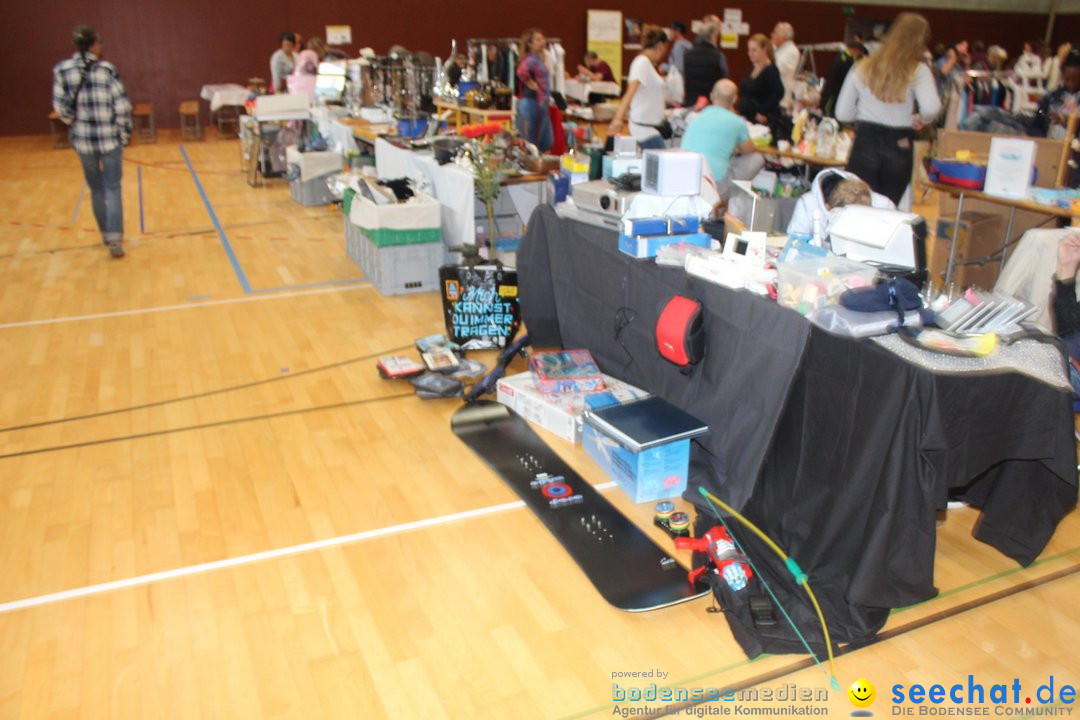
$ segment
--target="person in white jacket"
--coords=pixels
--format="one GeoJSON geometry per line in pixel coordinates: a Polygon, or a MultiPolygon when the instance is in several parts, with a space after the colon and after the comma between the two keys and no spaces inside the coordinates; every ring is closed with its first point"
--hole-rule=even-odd
{"type": "Polygon", "coordinates": [[[862,204],[885,209],[895,209],[895,204],[887,197],[870,190],[869,186],[854,174],[845,170],[830,168],[822,171],[814,179],[811,189],[800,197],[797,203],[787,229],[788,236],[794,233],[811,236],[811,244],[821,247],[826,246],[826,232],[830,218],[830,211],[851,204],[862,204]]]}

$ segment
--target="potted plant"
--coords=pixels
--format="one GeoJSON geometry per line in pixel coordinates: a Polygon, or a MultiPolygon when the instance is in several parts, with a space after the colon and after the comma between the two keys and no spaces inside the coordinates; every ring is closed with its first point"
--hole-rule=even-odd
{"type": "Polygon", "coordinates": [[[500,125],[496,123],[465,125],[458,132],[468,139],[464,147],[465,164],[474,174],[474,188],[476,197],[484,203],[488,219],[488,238],[489,258],[494,253],[497,230],[495,218],[495,203],[501,191],[502,182],[511,170],[505,158],[506,143],[500,125]]]}

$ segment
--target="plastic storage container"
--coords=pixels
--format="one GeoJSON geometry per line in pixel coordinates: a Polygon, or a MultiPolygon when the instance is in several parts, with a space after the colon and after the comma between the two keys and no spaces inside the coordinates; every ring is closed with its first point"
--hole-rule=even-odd
{"type": "Polygon", "coordinates": [[[290,193],[293,200],[304,206],[324,205],[333,203],[335,199],[329,189],[325,177],[306,180],[295,179],[290,181],[290,193]]]}
{"type": "Polygon", "coordinates": [[[837,303],[840,295],[848,289],[866,287],[873,284],[877,270],[868,265],[833,255],[824,258],[778,264],[778,301],[781,305],[794,309],[804,315],[818,308],[837,303]]]}
{"type": "Polygon", "coordinates": [[[587,454],[604,470],[636,504],[681,496],[687,487],[690,446],[690,439],[677,440],[638,452],[634,452],[585,421],[582,428],[582,445],[587,454]]]}
{"type": "Polygon", "coordinates": [[[378,247],[365,235],[362,229],[346,220],[346,252],[363,270],[382,295],[390,295],[434,291],[438,289],[438,268],[446,261],[446,252],[441,242],[378,247]]]}

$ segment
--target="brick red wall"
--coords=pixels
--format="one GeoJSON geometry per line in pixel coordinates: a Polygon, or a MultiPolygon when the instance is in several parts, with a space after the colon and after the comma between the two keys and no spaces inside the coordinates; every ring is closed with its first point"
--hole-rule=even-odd
{"type": "MultiPolygon", "coordinates": [[[[351,51],[367,45],[382,53],[395,43],[445,57],[452,38],[517,36],[527,26],[538,25],[549,35],[562,38],[571,62],[584,50],[586,8],[621,10],[625,15],[664,24],[722,10],[711,3],[674,0],[660,11],[652,0],[577,2],[557,0],[532,5],[537,11],[528,14],[525,4],[488,0],[460,3],[420,3],[272,0],[150,0],[138,3],[127,0],[53,0],[47,3],[11,2],[5,8],[5,42],[0,48],[0,67],[5,68],[5,89],[10,100],[0,118],[0,135],[45,134],[51,102],[51,67],[73,51],[69,34],[78,23],[90,23],[103,35],[105,57],[117,65],[133,101],[153,101],[160,127],[176,127],[179,101],[196,98],[203,83],[242,82],[253,76],[269,77],[268,60],[283,29],[292,29],[306,36],[322,35],[326,24],[351,24],[354,41],[351,51]]],[[[1042,38],[1046,16],[1020,13],[979,13],[924,9],[936,38],[948,42],[964,37],[1003,45],[1014,58],[1025,38],[1042,38]]],[[[846,18],[840,4],[773,0],[758,0],[752,3],[734,2],[754,32],[768,32],[777,20],[788,20],[796,26],[797,42],[827,42],[841,39],[846,18]]],[[[1080,37],[1080,16],[1059,16],[1055,26],[1055,40],[1080,37]]],[[[853,5],[857,17],[891,19],[901,8],[853,5]]],[[[727,51],[733,75],[739,79],[749,70],[744,45],[737,51],[727,51]]]]}

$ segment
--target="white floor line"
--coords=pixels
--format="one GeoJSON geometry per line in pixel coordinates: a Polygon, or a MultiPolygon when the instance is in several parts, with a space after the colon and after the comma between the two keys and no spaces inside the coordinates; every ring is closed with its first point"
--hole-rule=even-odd
{"type": "MultiPolygon", "coordinates": [[[[360,542],[384,536],[414,531],[434,526],[512,510],[525,507],[521,500],[409,522],[262,552],[164,571],[12,601],[0,604],[0,615],[26,609],[105,593],[208,572],[251,564],[360,542]]],[[[593,486],[600,492],[616,486],[615,482],[606,482],[593,486]]]]}
{"type": "Polygon", "coordinates": [[[344,292],[372,288],[371,282],[363,281],[355,284],[331,286],[306,290],[273,294],[260,294],[220,300],[215,300],[139,309],[110,312],[79,316],[71,316],[0,324],[0,330],[43,325],[73,322],[156,313],[177,310],[186,310],[212,306],[261,301],[338,292],[344,292]]]}

